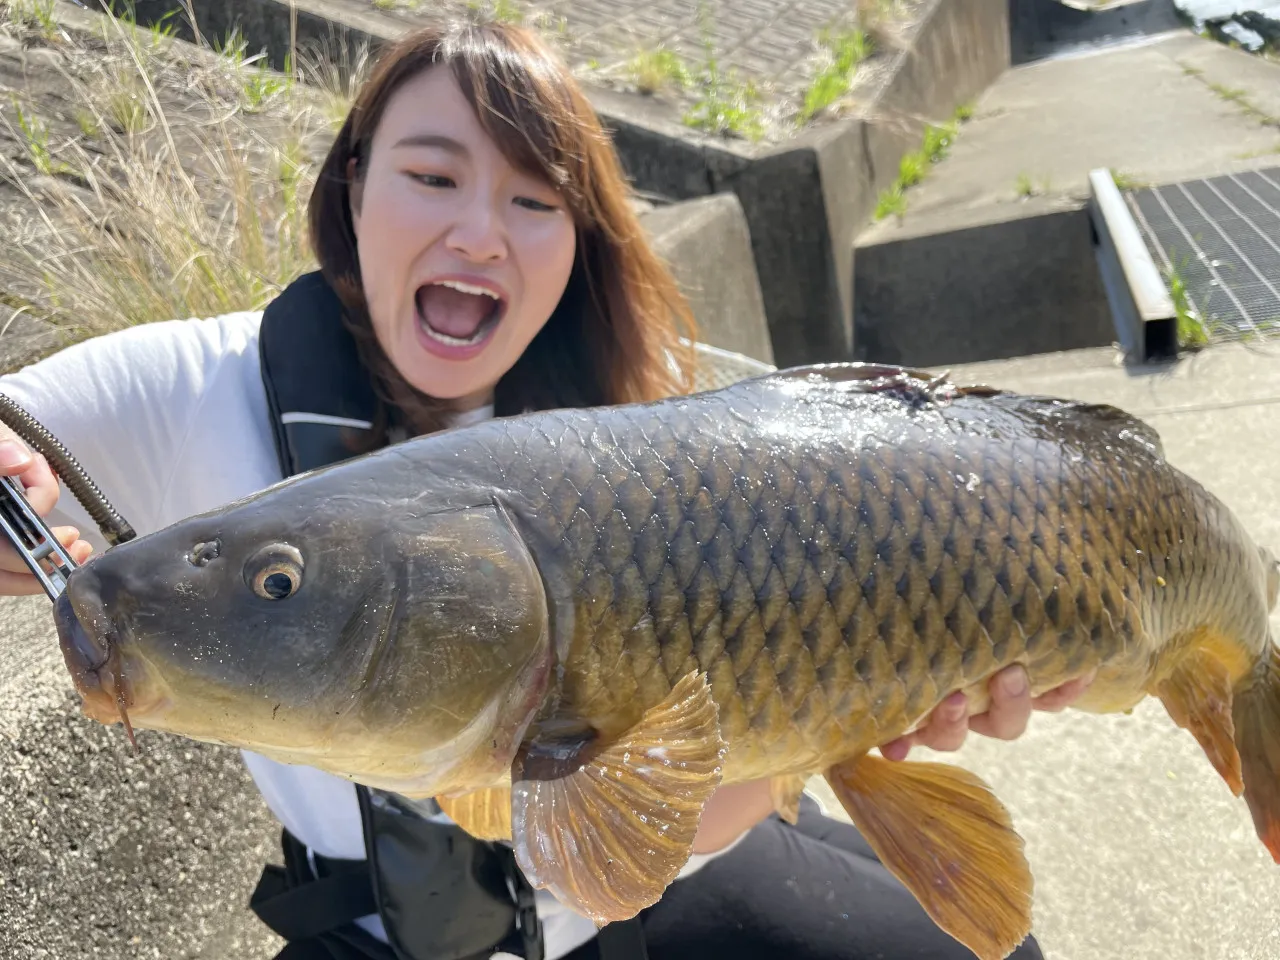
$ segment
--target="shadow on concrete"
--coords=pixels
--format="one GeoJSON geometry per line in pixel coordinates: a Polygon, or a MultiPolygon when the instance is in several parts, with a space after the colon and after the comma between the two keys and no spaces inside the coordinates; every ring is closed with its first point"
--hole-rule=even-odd
{"type": "Polygon", "coordinates": [[[1153,36],[1183,27],[1185,23],[1172,0],[1123,0],[1101,9],[1093,9],[1087,3],[1064,0],[1009,0],[1011,54],[1013,65],[1032,62],[1084,48],[1093,48],[1146,36],[1153,36]]]}

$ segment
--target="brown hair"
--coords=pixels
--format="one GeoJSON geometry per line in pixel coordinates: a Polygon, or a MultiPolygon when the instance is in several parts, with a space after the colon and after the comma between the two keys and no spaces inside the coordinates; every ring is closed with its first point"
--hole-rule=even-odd
{"type": "Polygon", "coordinates": [[[665,265],[652,250],[629,198],[629,189],[613,146],[572,75],[536,35],[519,27],[498,23],[466,23],[451,27],[427,27],[403,37],[383,55],[355,101],[319,173],[309,208],[311,242],[323,274],[345,305],[346,319],[385,406],[379,426],[385,426],[386,404],[401,410],[416,434],[442,428],[449,404],[420,394],[402,379],[376,341],[364,296],[349,205],[348,162],[355,160],[357,182],[362,176],[372,138],[390,98],[402,84],[434,65],[449,69],[484,129],[514,166],[546,179],[560,190],[576,224],[577,252],[565,293],[543,328],[495,388],[495,415],[502,416],[533,409],[646,401],[691,390],[694,326],[689,307],[665,265]]]}

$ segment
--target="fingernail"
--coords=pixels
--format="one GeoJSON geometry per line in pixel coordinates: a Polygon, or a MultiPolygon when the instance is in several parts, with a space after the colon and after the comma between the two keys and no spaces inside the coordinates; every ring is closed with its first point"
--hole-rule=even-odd
{"type": "Polygon", "coordinates": [[[1006,695],[1013,697],[1022,696],[1028,689],[1027,678],[1023,670],[1013,670],[1001,677],[1001,686],[1006,695]]]}
{"type": "Polygon", "coordinates": [[[11,468],[27,465],[31,459],[29,451],[22,445],[12,440],[0,441],[0,467],[11,468]]]}
{"type": "Polygon", "coordinates": [[[968,707],[967,698],[961,693],[954,694],[943,703],[941,710],[944,719],[950,722],[958,721],[964,717],[968,707]]]}

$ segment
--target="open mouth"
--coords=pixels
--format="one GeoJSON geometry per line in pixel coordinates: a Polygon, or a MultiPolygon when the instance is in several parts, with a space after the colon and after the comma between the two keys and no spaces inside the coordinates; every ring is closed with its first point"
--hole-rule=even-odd
{"type": "Polygon", "coordinates": [[[490,287],[445,278],[420,287],[415,296],[419,326],[430,341],[450,351],[473,350],[483,344],[493,333],[505,312],[505,302],[500,294],[490,287]]]}

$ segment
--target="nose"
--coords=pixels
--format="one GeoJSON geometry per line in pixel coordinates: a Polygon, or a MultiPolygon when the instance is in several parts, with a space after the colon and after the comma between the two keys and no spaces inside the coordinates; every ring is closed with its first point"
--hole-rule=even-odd
{"type": "Polygon", "coordinates": [[[467,203],[460,207],[457,218],[448,234],[447,242],[451,250],[475,262],[492,262],[505,259],[507,248],[506,224],[498,207],[499,201],[480,190],[475,190],[467,203]]]}

